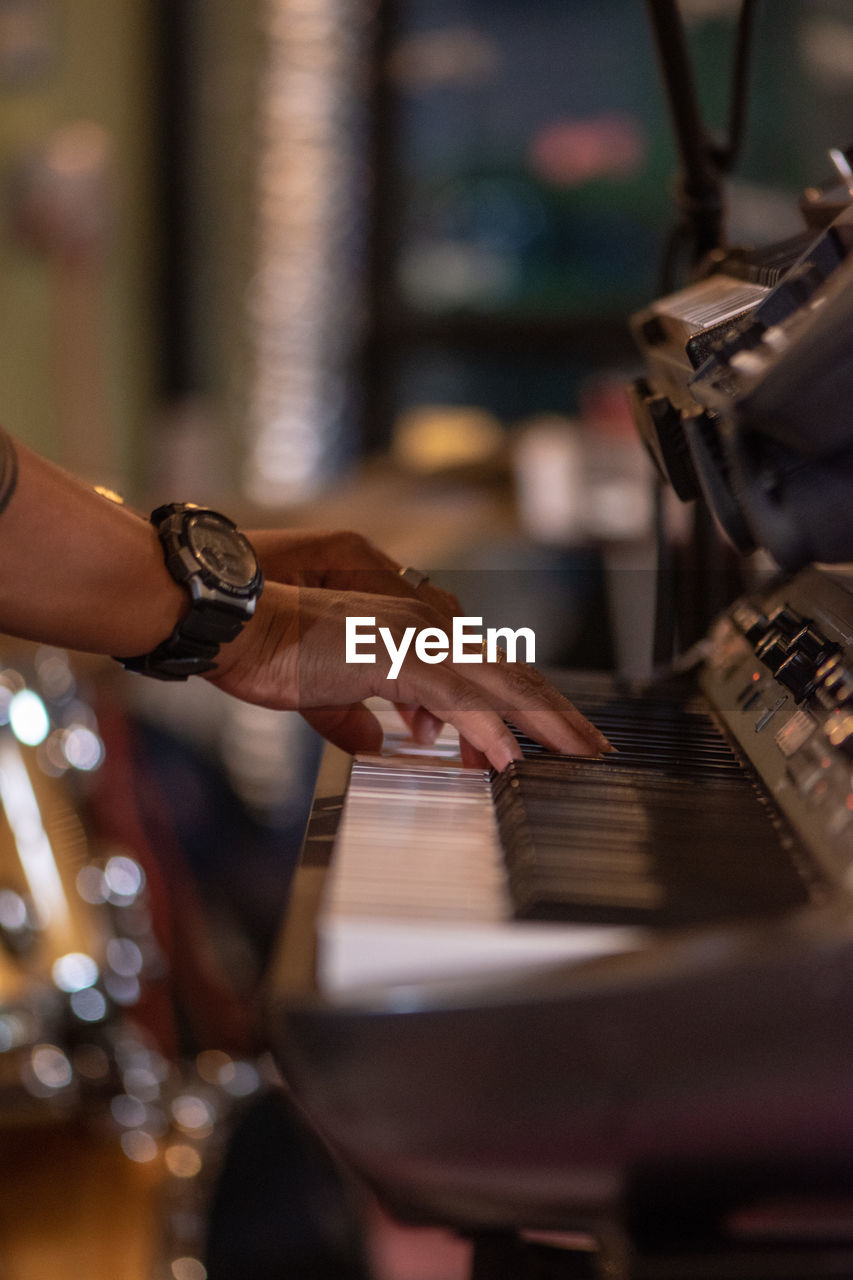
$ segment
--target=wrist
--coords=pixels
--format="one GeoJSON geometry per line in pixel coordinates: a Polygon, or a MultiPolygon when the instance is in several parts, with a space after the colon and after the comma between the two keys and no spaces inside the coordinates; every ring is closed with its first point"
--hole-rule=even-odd
{"type": "Polygon", "coordinates": [[[233,641],[253,614],[262,589],[263,578],[252,546],[230,519],[216,512],[190,504],[168,504],[153,511],[150,519],[159,541],[166,570],[184,594],[184,608],[176,624],[155,647],[133,656],[116,658],[127,669],[164,680],[183,680],[215,670],[221,646],[233,641]]]}
{"type": "Polygon", "coordinates": [[[112,648],[143,652],[153,648],[169,635],[190,610],[191,602],[188,593],[173,577],[166,566],[160,541],[156,530],[144,517],[139,517],[139,524],[144,527],[146,548],[144,569],[130,586],[135,602],[123,606],[123,612],[128,616],[128,642],[112,648]]]}
{"type": "Polygon", "coordinates": [[[251,620],[236,638],[222,648],[215,669],[205,675],[204,679],[248,701],[281,708],[297,708],[300,703],[299,691],[300,673],[299,645],[306,591],[294,585],[267,581],[251,620]]]}
{"type": "Polygon", "coordinates": [[[248,531],[247,535],[254,548],[261,568],[267,580],[303,586],[319,586],[326,567],[326,559],[335,557],[328,547],[334,536],[324,531],[293,529],[262,529],[248,531]]]}

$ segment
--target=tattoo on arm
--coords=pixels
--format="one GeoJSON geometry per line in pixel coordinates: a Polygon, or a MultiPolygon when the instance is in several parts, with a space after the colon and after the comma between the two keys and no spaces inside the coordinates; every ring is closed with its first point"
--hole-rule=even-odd
{"type": "Polygon", "coordinates": [[[0,427],[0,515],[5,510],[15,491],[18,478],[18,459],[13,439],[0,427]]]}

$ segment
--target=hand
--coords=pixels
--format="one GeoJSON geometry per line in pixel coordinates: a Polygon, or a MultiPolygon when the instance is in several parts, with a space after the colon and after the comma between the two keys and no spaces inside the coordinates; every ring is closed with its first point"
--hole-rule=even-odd
{"type": "Polygon", "coordinates": [[[381,594],[423,601],[449,618],[463,612],[456,596],[427,581],[416,589],[400,577],[401,566],[362,535],[352,531],[256,530],[247,533],[257,555],[266,580],[306,587],[316,587],[381,594]]]}
{"type": "MultiPolygon", "coordinates": [[[[401,566],[362,535],[351,531],[257,530],[247,534],[255,550],[267,581],[310,587],[385,595],[425,603],[449,621],[464,612],[456,596],[427,581],[416,589],[400,577],[401,566]]],[[[397,710],[416,741],[426,744],[434,743],[444,723],[423,707],[397,702],[397,710]]],[[[462,739],[463,759],[468,755],[468,744],[462,739]]]]}
{"type": "Polygon", "coordinates": [[[207,678],[220,688],[244,700],[279,709],[298,709],[324,737],[351,752],[377,751],[383,734],[376,718],[362,704],[362,699],[377,694],[397,703],[421,707],[438,720],[451,722],[471,748],[466,763],[492,766],[500,770],[522,754],[505,721],[511,719],[522,730],[552,750],[573,754],[597,754],[611,749],[605,738],[536,671],[520,663],[455,665],[448,660],[436,665],[423,664],[410,649],[395,680],[386,679],[387,666],[380,651],[376,664],[347,664],[344,627],[348,616],[374,616],[378,627],[387,626],[398,645],[406,628],[446,627],[446,615],[420,600],[318,588],[298,588],[270,582],[265,588],[255,616],[236,639],[221,649],[219,668],[207,678]]]}

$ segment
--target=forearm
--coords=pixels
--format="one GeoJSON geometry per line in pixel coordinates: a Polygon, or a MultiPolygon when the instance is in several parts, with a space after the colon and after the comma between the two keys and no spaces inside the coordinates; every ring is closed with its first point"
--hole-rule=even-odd
{"type": "MultiPolygon", "coordinates": [[[[454,599],[425,581],[412,588],[401,576],[395,562],[354,534],[317,535],[313,552],[305,535],[265,535],[257,535],[264,570],[273,577],[258,600],[258,611],[236,637],[223,644],[216,669],[202,655],[206,677],[232,695],[270,708],[303,710],[315,728],[349,751],[377,750],[382,740],[381,727],[361,699],[377,694],[423,712],[433,725],[450,720],[474,754],[467,762],[504,768],[520,751],[505,721],[510,720],[550,749],[571,754],[592,754],[610,749],[603,736],[536,672],[520,664],[428,665],[410,654],[393,680],[384,678],[376,666],[349,662],[344,638],[350,616],[374,616],[399,644],[422,629],[437,630],[460,608],[454,599]],[[375,593],[352,590],[375,580],[375,593]],[[316,573],[320,586],[300,585],[316,573]]],[[[6,458],[0,474],[0,632],[88,652],[133,657],[158,650],[190,608],[190,596],[167,569],[157,531],[145,518],[107,499],[19,444],[16,458],[6,458]]],[[[183,662],[188,655],[169,651],[168,660],[183,662]]],[[[175,636],[179,650],[186,637],[175,636]]]]}
{"type": "Polygon", "coordinates": [[[167,637],[188,607],[188,596],[167,571],[156,532],[145,518],[108,500],[46,460],[17,443],[18,481],[0,517],[0,632],[93,653],[132,655],[149,651],[167,637]]]}

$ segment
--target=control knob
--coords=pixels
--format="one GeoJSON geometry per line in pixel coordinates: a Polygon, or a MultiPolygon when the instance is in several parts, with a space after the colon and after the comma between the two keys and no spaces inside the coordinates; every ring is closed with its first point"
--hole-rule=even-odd
{"type": "Polygon", "coordinates": [[[853,672],[845,665],[841,653],[835,653],[824,662],[818,670],[816,677],[818,689],[818,698],[824,707],[830,710],[853,702],[853,672]]]}
{"type": "Polygon", "coordinates": [[[740,601],[732,611],[732,619],[735,625],[750,643],[754,646],[766,636],[770,628],[770,624],[768,618],[759,608],[747,601],[740,601]]]}
{"type": "Polygon", "coordinates": [[[847,710],[839,709],[830,714],[824,725],[824,733],[830,744],[835,748],[842,751],[849,756],[853,756],[853,713],[847,710]]]}
{"type": "Polygon", "coordinates": [[[807,624],[793,638],[792,645],[814,662],[817,668],[837,648],[811,625],[807,624]]]}
{"type": "Polygon", "coordinates": [[[803,630],[808,624],[804,619],[787,605],[779,607],[771,613],[768,619],[768,626],[785,636],[792,638],[803,630]]]}
{"type": "Polygon", "coordinates": [[[758,645],[755,650],[756,656],[762,664],[768,667],[774,676],[789,657],[789,640],[774,630],[762,641],[758,645]]]}
{"type": "Polygon", "coordinates": [[[779,682],[793,693],[797,702],[801,702],[814,691],[818,680],[818,672],[824,662],[828,659],[835,648],[824,636],[810,625],[806,624],[799,633],[790,640],[787,657],[775,673],[779,682]]]}

